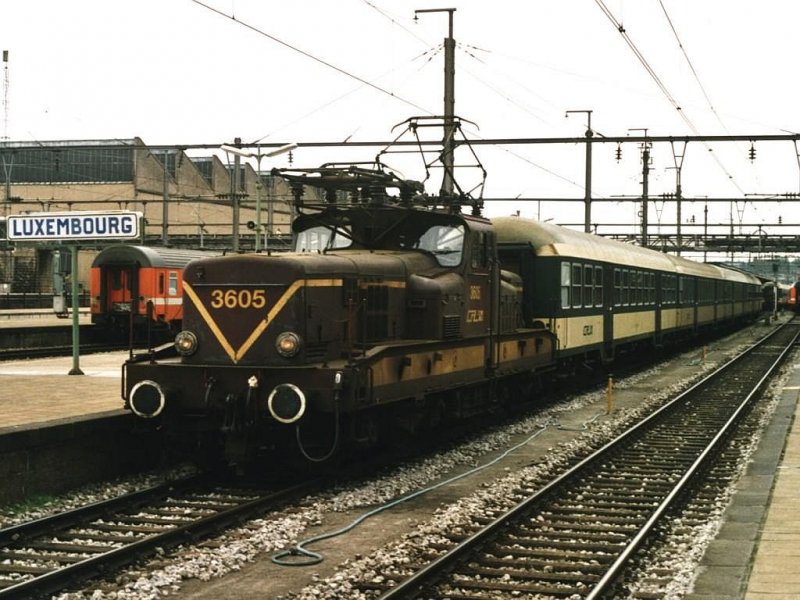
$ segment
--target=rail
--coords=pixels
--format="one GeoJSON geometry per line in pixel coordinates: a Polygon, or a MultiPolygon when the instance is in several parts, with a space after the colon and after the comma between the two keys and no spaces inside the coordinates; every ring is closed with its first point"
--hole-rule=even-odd
{"type": "Polygon", "coordinates": [[[689,489],[709,466],[774,371],[797,341],[800,324],[791,321],[754,345],[679,396],[495,520],[461,540],[434,561],[381,595],[381,600],[427,597],[486,597],[511,591],[523,594],[594,599],[610,593],[633,558],[665,515],[687,497],[689,489]]]}

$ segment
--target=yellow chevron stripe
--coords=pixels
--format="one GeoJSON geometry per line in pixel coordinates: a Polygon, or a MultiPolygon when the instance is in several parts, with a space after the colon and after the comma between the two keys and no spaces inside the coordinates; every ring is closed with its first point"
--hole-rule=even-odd
{"type": "Polygon", "coordinates": [[[233,363],[237,364],[249,350],[266,329],[268,325],[280,312],[293,295],[302,287],[341,287],[343,283],[342,279],[314,279],[310,280],[297,280],[291,284],[254,329],[239,349],[235,351],[199,298],[196,293],[186,281],[183,285],[186,292],[233,363]]]}
{"type": "Polygon", "coordinates": [[[235,356],[235,352],[230,344],[222,333],[220,329],[195,292],[188,282],[184,281],[183,286],[184,291],[194,304],[225,351],[234,363],[236,361],[235,356]]]}

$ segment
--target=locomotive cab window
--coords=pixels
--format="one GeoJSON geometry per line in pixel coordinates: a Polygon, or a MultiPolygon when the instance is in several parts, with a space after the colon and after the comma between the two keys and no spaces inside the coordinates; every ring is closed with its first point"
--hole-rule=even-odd
{"type": "Polygon", "coordinates": [[[298,233],[295,244],[295,251],[300,252],[312,252],[351,247],[352,241],[348,227],[335,227],[315,226],[307,229],[298,233]]]}
{"type": "Polygon", "coordinates": [[[420,236],[419,240],[415,245],[416,248],[430,252],[435,255],[437,262],[442,266],[456,266],[461,263],[464,241],[464,229],[463,225],[452,225],[446,224],[432,226],[420,236]]]}

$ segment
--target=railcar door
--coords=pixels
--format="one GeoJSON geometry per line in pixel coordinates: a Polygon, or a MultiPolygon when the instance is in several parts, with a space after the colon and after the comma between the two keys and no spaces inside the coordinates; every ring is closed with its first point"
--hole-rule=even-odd
{"type": "Polygon", "coordinates": [[[655,278],[654,283],[654,296],[652,299],[653,305],[653,309],[655,312],[655,334],[654,343],[656,347],[662,346],[662,314],[661,310],[662,304],[662,273],[658,272],[650,274],[655,278]]]}
{"type": "Polygon", "coordinates": [[[614,308],[617,300],[615,292],[615,283],[620,276],[620,270],[615,268],[611,265],[605,265],[603,276],[603,360],[608,361],[613,360],[614,356],[614,329],[613,325],[614,317],[614,308]]]}
{"type": "Polygon", "coordinates": [[[108,265],[105,270],[105,276],[103,280],[103,284],[105,295],[105,301],[103,305],[106,312],[112,315],[128,315],[135,307],[136,293],[135,274],[136,270],[134,265],[108,265]]]}

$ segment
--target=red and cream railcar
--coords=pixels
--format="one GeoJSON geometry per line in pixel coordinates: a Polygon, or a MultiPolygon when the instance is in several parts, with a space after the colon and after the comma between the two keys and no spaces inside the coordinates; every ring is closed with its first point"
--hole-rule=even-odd
{"type": "Polygon", "coordinates": [[[172,330],[179,330],[183,316],[182,301],[182,287],[183,269],[191,260],[210,257],[215,253],[192,250],[122,244],[104,248],[92,262],[90,284],[92,323],[120,330],[136,329],[150,324],[165,326],[172,330]]]}

